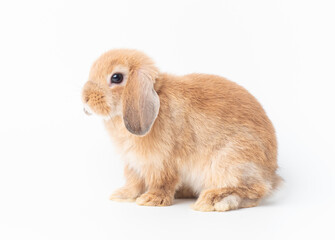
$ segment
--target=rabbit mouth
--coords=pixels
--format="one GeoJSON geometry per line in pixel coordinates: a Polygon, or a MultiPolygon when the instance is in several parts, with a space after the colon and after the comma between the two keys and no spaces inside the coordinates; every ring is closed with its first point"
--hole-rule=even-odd
{"type": "Polygon", "coordinates": [[[84,104],[83,110],[85,114],[89,116],[93,115],[102,117],[103,119],[107,121],[111,119],[112,117],[112,116],[109,112],[107,115],[95,114],[88,104],[84,104]]]}
{"type": "Polygon", "coordinates": [[[83,108],[84,113],[89,116],[93,114],[92,110],[90,108],[86,103],[83,108]]]}

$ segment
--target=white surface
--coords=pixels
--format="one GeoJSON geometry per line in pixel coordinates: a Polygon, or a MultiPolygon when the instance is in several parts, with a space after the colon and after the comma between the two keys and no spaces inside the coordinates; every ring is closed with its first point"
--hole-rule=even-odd
{"type": "Polygon", "coordinates": [[[334,240],[334,170],[335,166],[334,125],[335,38],[334,29],[334,1],[158,1],[119,1],[1,1],[0,6],[0,162],[0,239],[174,239],[295,239],[305,237],[334,240]],[[112,202],[108,200],[109,194],[123,183],[121,161],[115,153],[100,119],[83,115],[80,91],[87,78],[91,63],[106,50],[118,47],[137,48],[149,54],[163,71],[179,74],[198,72],[219,74],[243,85],[260,100],[274,124],[278,133],[280,174],[287,180],[281,190],[259,207],[223,213],[200,213],[190,209],[191,200],[178,200],[172,207],[159,208],[141,207],[131,203],[112,202]]]}

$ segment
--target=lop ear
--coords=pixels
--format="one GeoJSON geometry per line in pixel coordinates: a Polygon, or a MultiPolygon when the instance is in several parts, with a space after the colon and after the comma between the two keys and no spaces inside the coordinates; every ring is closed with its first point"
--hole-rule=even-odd
{"type": "Polygon", "coordinates": [[[123,93],[123,120],[126,128],[133,134],[143,136],[147,134],[150,130],[156,118],[157,118],[160,106],[160,101],[158,95],[154,89],[154,83],[157,73],[143,70],[144,69],[140,69],[134,71],[130,74],[123,93]]]}

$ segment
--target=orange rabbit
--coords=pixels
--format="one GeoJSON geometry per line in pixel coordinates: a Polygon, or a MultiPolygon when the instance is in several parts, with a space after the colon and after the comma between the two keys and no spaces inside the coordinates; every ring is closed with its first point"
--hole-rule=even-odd
{"type": "Polygon", "coordinates": [[[277,186],[281,179],[276,173],[277,167],[277,144],[274,128],[263,109],[256,99],[242,87],[224,78],[215,75],[195,74],[176,76],[159,72],[151,59],[139,51],[126,49],[116,49],[103,54],[92,66],[88,80],[83,89],[83,100],[86,112],[91,112],[104,117],[106,127],[124,159],[126,184],[111,196],[111,200],[136,200],[136,204],[151,206],[166,206],[172,204],[174,197],[198,197],[192,208],[201,211],[222,211],[255,206],[277,186]]]}

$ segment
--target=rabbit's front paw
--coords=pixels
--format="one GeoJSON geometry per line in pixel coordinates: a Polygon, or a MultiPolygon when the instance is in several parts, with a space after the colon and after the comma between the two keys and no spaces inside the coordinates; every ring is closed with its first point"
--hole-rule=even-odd
{"type": "Polygon", "coordinates": [[[150,193],[146,193],[144,194],[143,194],[135,200],[138,205],[147,206],[168,206],[172,204],[173,197],[162,194],[150,193]]]}
{"type": "Polygon", "coordinates": [[[135,201],[138,196],[140,195],[140,191],[136,190],[137,189],[123,187],[117,190],[110,196],[110,200],[119,201],[126,201],[131,202],[135,201]]]}

